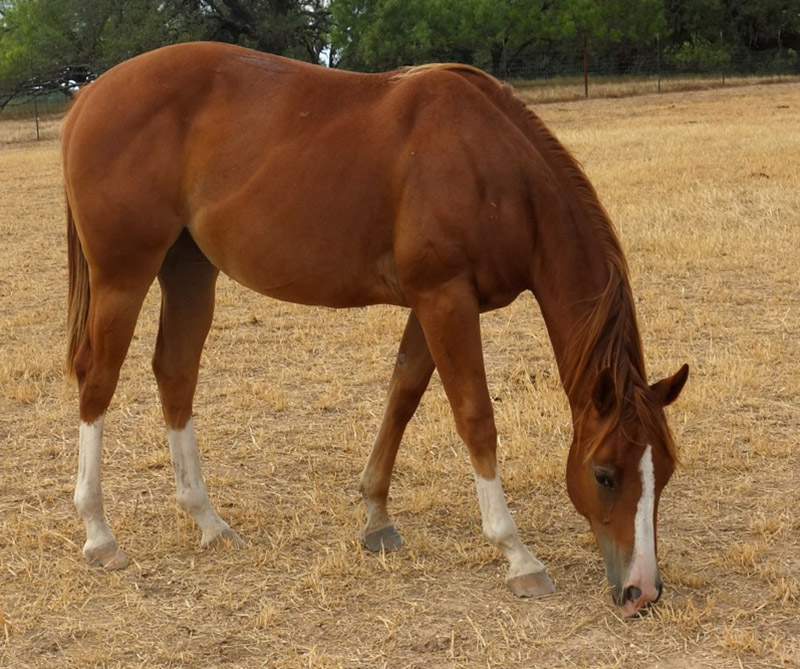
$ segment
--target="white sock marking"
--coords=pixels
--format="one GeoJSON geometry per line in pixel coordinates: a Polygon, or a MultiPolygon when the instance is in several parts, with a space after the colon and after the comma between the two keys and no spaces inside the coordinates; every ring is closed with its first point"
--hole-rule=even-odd
{"type": "Polygon", "coordinates": [[[211,505],[208,497],[196,444],[196,437],[192,419],[190,418],[185,427],[178,430],[168,429],[168,439],[174,470],[179,506],[193,516],[203,533],[203,544],[211,540],[224,531],[230,529],[228,524],[221,519],[211,505]]]}
{"type": "Polygon", "coordinates": [[[481,511],[483,531],[489,542],[501,550],[510,563],[507,579],[522,575],[544,571],[544,565],[534,557],[519,538],[516,525],[508,510],[499,474],[496,474],[494,479],[488,480],[474,472],[479,503],[481,511]]]}
{"type": "Polygon", "coordinates": [[[77,510],[85,523],[87,538],[83,553],[116,541],[108,525],[104,515],[101,479],[102,438],[104,415],[100,415],[92,424],[81,421],[79,432],[79,452],[77,480],[73,499],[77,510]]]}

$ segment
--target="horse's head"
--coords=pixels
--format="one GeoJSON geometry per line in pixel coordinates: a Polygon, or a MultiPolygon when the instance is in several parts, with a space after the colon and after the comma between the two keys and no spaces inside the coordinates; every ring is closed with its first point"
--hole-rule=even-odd
{"type": "Polygon", "coordinates": [[[584,412],[575,417],[575,435],[568,459],[567,484],[570,497],[578,511],[588,519],[602,551],[614,601],[630,617],[661,596],[662,585],[657,569],[656,529],[659,498],[675,467],[674,448],[662,409],[678,397],[688,377],[688,366],[684,365],[677,373],[650,386],[627,384],[628,388],[619,388],[611,371],[607,369],[597,376],[584,412]]]}

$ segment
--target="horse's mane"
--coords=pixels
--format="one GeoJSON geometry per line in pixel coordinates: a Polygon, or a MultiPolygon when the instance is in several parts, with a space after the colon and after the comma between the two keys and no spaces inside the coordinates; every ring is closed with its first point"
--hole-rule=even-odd
{"type": "Polygon", "coordinates": [[[674,441],[664,418],[662,407],[647,384],[643,349],[637,324],[634,301],[630,285],[629,270],[615,229],[595,190],[579,163],[530,108],[516,96],[514,89],[476,68],[460,64],[431,64],[404,69],[393,74],[394,78],[403,79],[438,70],[446,70],[459,75],[481,90],[487,98],[515,124],[564,182],[578,201],[579,209],[587,214],[589,224],[593,226],[605,258],[608,280],[602,292],[592,299],[594,303],[583,320],[576,325],[561,365],[565,390],[572,397],[582,384],[593,383],[606,368],[610,370],[616,390],[617,402],[599,431],[586,446],[585,457],[590,457],[610,433],[634,417],[643,424],[648,433],[658,435],[672,458],[676,459],[674,441]]]}

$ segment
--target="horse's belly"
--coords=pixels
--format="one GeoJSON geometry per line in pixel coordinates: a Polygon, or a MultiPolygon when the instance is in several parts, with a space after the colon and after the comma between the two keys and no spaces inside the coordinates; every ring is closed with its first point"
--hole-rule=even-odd
{"type": "Polygon", "coordinates": [[[288,302],[334,307],[350,307],[381,303],[405,305],[405,300],[397,278],[393,255],[390,248],[379,249],[364,243],[352,230],[334,235],[329,227],[320,231],[319,226],[276,222],[264,220],[247,223],[229,219],[214,226],[204,225],[189,228],[196,243],[213,264],[236,281],[262,294],[288,302]]]}

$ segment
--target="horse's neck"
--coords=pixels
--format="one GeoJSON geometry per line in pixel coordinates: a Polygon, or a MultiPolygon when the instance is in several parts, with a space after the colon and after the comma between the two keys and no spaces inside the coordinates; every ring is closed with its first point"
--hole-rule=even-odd
{"type": "Polygon", "coordinates": [[[538,206],[531,207],[540,216],[531,223],[536,226],[534,248],[530,274],[531,288],[540,305],[554,350],[562,381],[574,411],[589,400],[595,374],[605,365],[628,370],[645,379],[644,364],[626,263],[614,230],[591,184],[579,164],[536,115],[506,89],[495,88],[489,92],[552,170],[561,200],[554,208],[544,211],[538,206]]]}
{"type": "Polygon", "coordinates": [[[608,280],[608,270],[597,248],[573,222],[565,223],[551,220],[543,223],[537,234],[537,245],[534,251],[534,272],[532,289],[541,309],[562,378],[566,385],[568,370],[568,353],[574,344],[574,337],[581,324],[588,316],[596,299],[602,292],[608,280]]]}
{"type": "MultiPolygon", "coordinates": [[[[537,246],[534,251],[532,289],[539,303],[553,347],[561,378],[573,411],[579,410],[589,399],[596,373],[606,366],[614,367],[624,358],[636,368],[642,365],[638,330],[624,261],[612,231],[606,221],[597,221],[594,213],[582,209],[579,202],[572,200],[569,206],[564,207],[564,220],[553,219],[537,222],[537,246]]],[[[644,369],[635,370],[643,375],[644,369]]]]}

